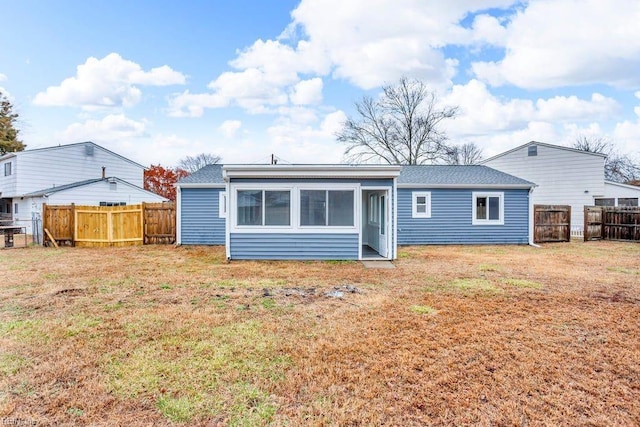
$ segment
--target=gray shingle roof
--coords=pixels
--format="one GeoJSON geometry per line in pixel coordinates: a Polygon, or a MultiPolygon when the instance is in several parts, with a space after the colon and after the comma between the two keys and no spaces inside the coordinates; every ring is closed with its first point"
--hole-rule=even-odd
{"type": "Polygon", "coordinates": [[[49,188],[25,194],[25,196],[32,197],[39,196],[47,194],[52,194],[58,192],[83,186],[102,181],[105,180],[102,178],[95,178],[97,179],[92,179],[80,181],[72,183],[49,188]]]}
{"type": "Polygon", "coordinates": [[[186,177],[179,180],[178,184],[189,183],[199,183],[224,184],[222,173],[222,165],[218,164],[213,165],[208,165],[191,174],[186,177]]]}
{"type": "Polygon", "coordinates": [[[488,185],[492,186],[501,185],[512,185],[533,186],[534,184],[523,179],[499,171],[486,166],[476,165],[464,166],[466,165],[457,165],[453,166],[445,165],[420,165],[418,166],[404,166],[398,179],[398,184],[422,184],[445,185],[488,185]]]}
{"type": "MultiPolygon", "coordinates": [[[[423,165],[417,166],[404,166],[398,179],[398,184],[467,185],[480,185],[495,186],[500,185],[515,186],[533,186],[534,184],[530,182],[485,166],[474,165],[466,166],[423,165]]],[[[179,184],[193,184],[197,183],[216,184],[224,184],[222,176],[222,165],[209,165],[180,180],[179,184]]]]}

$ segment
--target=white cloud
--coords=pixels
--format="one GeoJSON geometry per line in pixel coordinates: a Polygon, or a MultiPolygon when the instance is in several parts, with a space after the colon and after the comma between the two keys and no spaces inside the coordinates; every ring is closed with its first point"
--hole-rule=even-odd
{"type": "Polygon", "coordinates": [[[554,1],[531,1],[511,19],[506,31],[506,55],[501,61],[473,63],[473,70],[479,78],[495,86],[507,83],[526,88],[542,88],[599,83],[617,86],[640,86],[640,31],[640,3],[636,0],[618,0],[612,3],[599,0],[558,0],[554,1]]]}
{"type": "Polygon", "coordinates": [[[323,83],[321,78],[316,77],[308,80],[299,81],[293,88],[290,97],[292,103],[296,105],[301,105],[318,104],[322,102],[322,95],[323,83]]]}
{"type": "Polygon", "coordinates": [[[233,138],[241,127],[242,126],[242,122],[238,120],[226,120],[219,126],[218,130],[227,138],[233,138]]]}
{"type": "Polygon", "coordinates": [[[0,73],[0,82],[5,81],[7,80],[7,76],[4,74],[0,73]]]}
{"type": "Polygon", "coordinates": [[[590,100],[581,99],[575,96],[557,96],[547,99],[539,99],[535,101],[517,98],[503,98],[493,95],[484,83],[477,80],[471,80],[463,85],[455,85],[447,96],[443,98],[443,102],[449,105],[458,105],[461,113],[454,120],[446,122],[446,128],[450,135],[464,137],[474,135],[480,135],[494,132],[513,131],[527,126],[529,122],[552,123],[559,124],[573,121],[586,122],[598,119],[608,119],[614,116],[619,110],[620,106],[615,100],[597,93],[593,93],[590,100]]]}
{"type": "Polygon", "coordinates": [[[122,139],[128,139],[146,136],[146,121],[136,121],[127,117],[122,114],[111,114],[99,120],[93,119],[89,119],[81,123],[74,123],[70,125],[58,136],[64,142],[94,141],[98,143],[103,142],[113,143],[122,139]]]}
{"type": "Polygon", "coordinates": [[[421,0],[400,0],[393,2],[378,0],[350,0],[346,7],[344,0],[303,0],[292,13],[292,21],[277,40],[258,40],[249,47],[238,52],[237,57],[228,63],[236,70],[223,73],[209,84],[210,93],[176,95],[170,102],[170,115],[200,117],[206,108],[218,108],[237,105],[252,113],[270,113],[289,102],[299,105],[320,102],[320,84],[317,79],[328,76],[346,80],[362,88],[369,89],[405,76],[424,79],[432,86],[448,87],[457,71],[458,61],[444,56],[441,48],[448,44],[474,44],[481,42],[499,43],[503,38],[504,29],[498,20],[487,15],[478,16],[471,29],[461,27],[460,21],[470,13],[491,8],[510,7],[517,0],[468,0],[457,2],[425,2],[421,0]],[[302,76],[312,83],[301,83],[302,76]]]}
{"type": "Polygon", "coordinates": [[[44,106],[75,106],[87,109],[99,107],[131,107],[140,101],[142,94],[137,85],[158,86],[164,86],[185,83],[187,77],[165,65],[145,72],[138,63],[123,59],[118,53],[112,53],[101,59],[91,57],[83,64],[78,66],[76,76],[65,79],[59,86],[50,86],[46,91],[38,93],[34,100],[34,104],[44,106]]]}

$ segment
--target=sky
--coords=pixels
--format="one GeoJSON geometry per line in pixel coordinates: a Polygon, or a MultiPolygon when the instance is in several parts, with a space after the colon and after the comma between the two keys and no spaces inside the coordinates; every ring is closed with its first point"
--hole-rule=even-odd
{"type": "Polygon", "coordinates": [[[20,116],[17,126],[28,149],[90,140],[144,165],[175,166],[180,158],[205,153],[220,155],[224,163],[267,163],[272,154],[288,163],[340,163],[345,149],[334,137],[347,117],[355,117],[354,103],[366,96],[377,97],[383,84],[392,84],[403,76],[421,80],[436,94],[443,105],[459,106],[459,115],[444,126],[452,144],[476,143],[486,158],[533,140],[569,146],[580,136],[609,138],[622,153],[640,158],[640,0],[454,0],[285,0],[87,1],[0,0],[3,25],[0,41],[0,90],[9,97],[20,116]]]}

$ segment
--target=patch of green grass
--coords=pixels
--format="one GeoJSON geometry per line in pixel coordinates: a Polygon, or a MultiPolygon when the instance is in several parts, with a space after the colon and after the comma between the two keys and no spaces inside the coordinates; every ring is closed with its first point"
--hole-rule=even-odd
{"type": "Polygon", "coordinates": [[[636,275],[640,275],[640,270],[634,270],[622,267],[608,267],[607,269],[608,271],[617,272],[625,274],[636,275]]]}
{"type": "Polygon", "coordinates": [[[178,423],[187,422],[191,420],[195,414],[195,404],[187,397],[176,398],[164,395],[161,395],[157,400],[156,405],[161,414],[170,420],[178,423]]]}
{"type": "Polygon", "coordinates": [[[277,306],[275,301],[271,298],[262,298],[261,305],[262,303],[263,308],[268,309],[272,309],[276,307],[277,306]]]}
{"type": "Polygon", "coordinates": [[[70,337],[78,335],[90,335],[91,337],[95,336],[95,328],[101,324],[102,324],[102,319],[98,317],[88,317],[83,315],[77,314],[79,315],[69,316],[69,323],[66,327],[65,336],[70,337]]]}
{"type": "Polygon", "coordinates": [[[56,280],[60,278],[61,277],[60,274],[56,273],[45,273],[41,275],[43,276],[42,277],[47,280],[56,280]]]}
{"type": "Polygon", "coordinates": [[[500,267],[496,265],[490,264],[480,264],[478,267],[479,270],[483,272],[496,272],[500,271],[500,267]]]}
{"type": "Polygon", "coordinates": [[[457,289],[463,291],[476,291],[492,293],[497,293],[502,290],[496,286],[490,281],[486,279],[472,278],[465,278],[463,279],[457,279],[449,284],[452,288],[457,289]]]}
{"type": "Polygon", "coordinates": [[[507,285],[522,288],[542,289],[543,285],[537,282],[524,279],[504,279],[503,282],[507,285]]]}
{"type": "Polygon", "coordinates": [[[277,407],[270,399],[268,394],[248,382],[237,382],[231,389],[234,399],[229,411],[230,415],[229,426],[244,426],[248,427],[260,425],[267,425],[272,422],[277,409],[277,407]]]}
{"type": "Polygon", "coordinates": [[[413,255],[410,252],[402,250],[399,250],[397,254],[398,259],[404,259],[409,258],[413,255]]]}
{"type": "Polygon", "coordinates": [[[418,314],[425,314],[432,315],[437,313],[437,310],[432,307],[423,305],[414,305],[410,307],[411,311],[418,314]]]}
{"type": "Polygon", "coordinates": [[[0,372],[5,376],[10,376],[16,374],[21,368],[27,364],[27,360],[23,357],[14,354],[8,353],[0,353],[0,372]]]}
{"type": "Polygon", "coordinates": [[[260,379],[276,381],[282,378],[283,368],[289,364],[290,360],[278,353],[275,347],[277,336],[265,330],[260,322],[253,320],[210,328],[198,322],[173,321],[164,319],[158,324],[150,317],[126,327],[139,337],[131,340],[136,343],[134,348],[105,356],[104,367],[107,374],[109,387],[115,395],[127,398],[158,395],[162,389],[164,393],[156,402],[158,409],[169,419],[175,422],[194,422],[216,413],[225,413],[231,417],[237,417],[240,426],[242,419],[268,419],[275,412],[266,394],[244,385],[235,390],[228,390],[230,384],[247,384],[260,379]],[[139,338],[155,337],[151,340],[139,338]]]}
{"type": "Polygon", "coordinates": [[[358,261],[348,260],[328,260],[324,261],[324,263],[332,265],[347,265],[356,263],[358,261]]]}
{"type": "Polygon", "coordinates": [[[84,415],[84,411],[83,410],[79,408],[72,407],[67,410],[67,413],[73,416],[79,417],[84,415]]]}
{"type": "Polygon", "coordinates": [[[48,335],[43,329],[41,320],[26,319],[24,320],[15,320],[0,322],[0,336],[20,340],[37,340],[48,341],[48,335]]]}
{"type": "Polygon", "coordinates": [[[171,285],[170,285],[166,283],[161,283],[163,284],[160,284],[159,288],[164,290],[168,290],[172,289],[171,285]]]}

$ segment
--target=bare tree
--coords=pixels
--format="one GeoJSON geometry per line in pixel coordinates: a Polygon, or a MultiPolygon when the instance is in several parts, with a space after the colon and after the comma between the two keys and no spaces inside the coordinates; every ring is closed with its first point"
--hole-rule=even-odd
{"type": "Polygon", "coordinates": [[[208,165],[218,164],[221,160],[221,157],[219,156],[207,153],[202,153],[195,156],[187,156],[179,160],[177,168],[187,171],[188,173],[192,173],[208,165]]]}
{"type": "Polygon", "coordinates": [[[613,143],[608,139],[601,137],[588,137],[583,135],[578,137],[573,145],[574,148],[589,152],[605,154],[607,157],[605,161],[605,179],[616,182],[627,183],[633,183],[640,180],[640,163],[632,158],[628,155],[619,153],[613,143]]]}
{"type": "Polygon", "coordinates": [[[438,100],[434,92],[430,91],[422,82],[402,77],[397,85],[385,85],[379,99],[375,100],[366,96],[355,104],[358,118],[348,118],[343,127],[336,135],[338,140],[346,144],[345,156],[348,161],[357,163],[373,161],[381,161],[391,164],[413,165],[437,162],[446,158],[449,148],[446,144],[447,138],[445,134],[439,127],[442,121],[457,116],[457,107],[438,106],[438,100]]]}
{"type": "Polygon", "coordinates": [[[466,143],[464,144],[450,147],[449,151],[445,159],[445,163],[452,165],[473,165],[479,162],[483,157],[481,148],[474,143],[466,143]]]}

